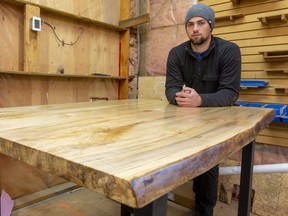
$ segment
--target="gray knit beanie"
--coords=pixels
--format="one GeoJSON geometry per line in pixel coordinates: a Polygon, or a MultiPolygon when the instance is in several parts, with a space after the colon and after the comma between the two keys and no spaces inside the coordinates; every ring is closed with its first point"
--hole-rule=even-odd
{"type": "Polygon", "coordinates": [[[188,21],[193,17],[202,17],[206,19],[210,25],[212,31],[214,29],[215,23],[215,14],[213,9],[207,5],[200,3],[198,3],[189,8],[186,15],[185,22],[185,28],[186,26],[188,21]]]}

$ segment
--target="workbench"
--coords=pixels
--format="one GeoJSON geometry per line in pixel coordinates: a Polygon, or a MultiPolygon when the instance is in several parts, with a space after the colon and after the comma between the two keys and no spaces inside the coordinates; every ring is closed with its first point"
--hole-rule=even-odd
{"type": "Polygon", "coordinates": [[[104,195],[122,204],[121,215],[129,215],[131,208],[135,215],[166,215],[166,194],[172,190],[208,170],[243,148],[243,154],[245,158],[242,162],[242,167],[239,210],[239,215],[249,215],[249,200],[251,185],[254,144],[255,136],[273,120],[275,114],[273,109],[235,106],[230,107],[183,108],[163,102],[162,100],[127,100],[100,101],[90,102],[6,108],[0,109],[0,152],[44,171],[49,172],[104,195]]]}

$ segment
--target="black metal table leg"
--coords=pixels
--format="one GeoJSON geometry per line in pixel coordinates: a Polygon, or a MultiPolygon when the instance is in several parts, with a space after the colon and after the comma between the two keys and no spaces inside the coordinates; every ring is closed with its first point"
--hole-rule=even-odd
{"type": "Polygon", "coordinates": [[[141,208],[132,208],[123,204],[121,204],[121,216],[131,216],[132,212],[134,216],[166,216],[167,214],[167,194],[159,198],[147,205],[141,208]]]}
{"type": "Polygon", "coordinates": [[[238,216],[246,216],[250,215],[251,205],[251,199],[252,185],[253,169],[254,155],[255,145],[255,141],[254,141],[243,147],[242,152],[241,174],[240,181],[240,194],[238,210],[238,216]]]}
{"type": "Polygon", "coordinates": [[[122,204],[121,205],[121,216],[131,216],[131,215],[133,212],[133,208],[132,208],[126,205],[122,204]]]}

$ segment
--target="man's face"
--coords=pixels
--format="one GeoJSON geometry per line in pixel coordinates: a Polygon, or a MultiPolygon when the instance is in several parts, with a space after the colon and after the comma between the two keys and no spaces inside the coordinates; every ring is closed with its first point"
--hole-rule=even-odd
{"type": "Polygon", "coordinates": [[[209,24],[206,19],[205,19],[201,17],[192,17],[187,23],[186,28],[186,32],[193,45],[199,45],[203,44],[210,38],[211,34],[211,29],[209,24]]]}

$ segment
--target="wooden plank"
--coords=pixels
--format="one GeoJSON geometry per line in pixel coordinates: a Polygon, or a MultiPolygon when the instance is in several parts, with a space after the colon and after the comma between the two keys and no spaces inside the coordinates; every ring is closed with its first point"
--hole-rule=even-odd
{"type": "Polygon", "coordinates": [[[265,136],[276,137],[283,138],[288,140],[288,127],[279,127],[281,126],[275,127],[271,127],[269,126],[259,133],[259,135],[265,136]]]}
{"type": "Polygon", "coordinates": [[[243,72],[244,71],[248,71],[259,70],[263,71],[267,69],[268,68],[275,68],[275,69],[288,67],[288,62],[284,61],[285,62],[278,61],[277,62],[263,63],[246,63],[242,65],[243,72]]]}
{"type": "Polygon", "coordinates": [[[53,8],[49,7],[42,3],[36,1],[18,0],[0,0],[1,2],[5,2],[14,3],[22,5],[28,5],[33,6],[38,8],[43,12],[59,16],[63,18],[65,18],[73,20],[82,22],[88,24],[103,28],[108,29],[115,31],[119,31],[120,32],[125,31],[128,29],[119,26],[110,24],[105,22],[99,21],[88,17],[80,16],[79,13],[74,14],[70,12],[70,13],[67,12],[63,10],[59,10],[57,7],[53,8]]]}
{"type": "Polygon", "coordinates": [[[279,137],[274,137],[258,135],[256,139],[256,142],[264,144],[268,144],[277,146],[288,147],[288,139],[279,137]]]}
{"type": "Polygon", "coordinates": [[[270,51],[269,49],[265,50],[264,51],[265,47],[263,46],[275,45],[275,46],[279,45],[280,48],[280,45],[287,45],[287,41],[288,37],[286,36],[275,36],[270,38],[266,37],[265,38],[249,39],[251,40],[247,39],[238,41],[234,41],[242,48],[253,47],[262,47],[263,51],[260,52],[260,54],[265,53],[271,55],[275,52],[276,54],[274,55],[277,55],[277,51],[278,52],[280,53],[279,55],[281,55],[281,51],[284,53],[284,52],[288,52],[284,49],[279,48],[278,50],[274,50],[270,51]]]}
{"type": "Polygon", "coordinates": [[[222,16],[215,17],[215,22],[217,22],[225,20],[234,21],[236,19],[245,16],[241,13],[236,13],[238,14],[234,14],[222,16]]]}
{"type": "Polygon", "coordinates": [[[282,69],[284,68],[280,69],[281,68],[277,69],[266,69],[265,72],[270,73],[270,72],[273,73],[288,73],[288,69],[282,69]]]}
{"type": "Polygon", "coordinates": [[[0,114],[0,152],[4,153],[43,170],[56,174],[104,195],[121,203],[134,207],[142,207],[219,163],[252,141],[258,133],[268,125],[274,118],[274,110],[265,108],[259,109],[238,106],[182,109],[176,106],[157,100],[117,100],[82,103],[64,104],[2,109],[0,114]]]}
{"type": "Polygon", "coordinates": [[[132,18],[125,20],[120,21],[119,24],[120,27],[130,28],[131,27],[140,25],[145,24],[149,22],[150,22],[150,14],[144,14],[146,15],[137,16],[139,17],[132,18]]]}
{"type": "Polygon", "coordinates": [[[257,53],[269,50],[270,51],[284,50],[288,50],[288,44],[274,44],[276,45],[271,44],[270,45],[262,46],[246,47],[241,48],[241,54],[246,55],[255,55],[257,53]]]}
{"type": "MultiPolygon", "coordinates": [[[[147,32],[148,25],[140,25],[138,29],[140,43],[139,48],[139,55],[140,55],[138,59],[139,69],[138,74],[139,78],[141,76],[145,76],[146,72],[146,48],[148,43],[147,42],[147,34],[143,32],[147,32]]],[[[150,12],[150,1],[144,0],[140,0],[139,11],[140,14],[146,14],[150,12]]]]}
{"type": "Polygon", "coordinates": [[[284,85],[275,85],[275,89],[278,90],[283,90],[287,95],[288,91],[288,85],[286,84],[284,85]]]}
{"type": "Polygon", "coordinates": [[[276,96],[286,96],[288,95],[283,92],[282,93],[276,90],[274,86],[269,86],[271,87],[261,88],[256,88],[258,89],[252,88],[246,88],[248,89],[242,88],[241,87],[240,92],[241,96],[243,94],[248,95],[246,94],[256,95],[254,96],[259,95],[276,96]]]}
{"type": "Polygon", "coordinates": [[[65,77],[78,78],[82,78],[101,79],[106,79],[125,80],[128,78],[124,77],[111,76],[108,74],[99,74],[95,73],[95,75],[91,74],[84,75],[70,74],[48,73],[45,73],[37,71],[38,72],[22,71],[13,71],[1,70],[0,68],[0,73],[3,74],[22,75],[33,76],[37,76],[56,77],[60,77],[65,78],[65,77]]]}
{"type": "Polygon", "coordinates": [[[205,0],[205,4],[206,3],[211,6],[215,10],[216,14],[221,15],[219,14],[224,13],[230,10],[231,11],[232,11],[236,13],[241,11],[239,10],[244,10],[245,13],[242,14],[253,14],[253,10],[255,14],[256,13],[263,13],[263,11],[276,11],[276,7],[277,8],[279,7],[286,8],[281,6],[285,5],[285,1],[287,0],[284,0],[280,2],[277,0],[267,0],[263,1],[255,0],[248,0],[242,1],[240,5],[234,5],[230,2],[226,0],[220,3],[221,2],[216,2],[212,0],[205,0]],[[271,5],[275,5],[272,8],[271,5]]]}
{"type": "Polygon", "coordinates": [[[36,31],[32,31],[31,28],[31,20],[33,16],[40,17],[40,8],[27,4],[26,6],[25,4],[24,21],[24,71],[30,71],[35,72],[39,71],[40,67],[39,62],[39,53],[40,55],[39,45],[40,33],[36,31]]]}
{"type": "Polygon", "coordinates": [[[256,94],[257,93],[251,94],[246,94],[243,90],[240,95],[238,99],[240,101],[246,101],[255,102],[266,103],[268,102],[273,103],[284,104],[288,104],[288,99],[287,95],[274,95],[256,94]]]}
{"type": "Polygon", "coordinates": [[[1,22],[1,27],[0,42],[1,46],[0,63],[0,68],[3,70],[23,70],[23,50],[24,44],[23,46],[24,41],[23,36],[23,22],[24,18],[23,9],[20,7],[11,7],[8,5],[0,3],[0,13],[2,17],[1,22]]]}
{"type": "Polygon", "coordinates": [[[259,53],[262,54],[264,59],[267,61],[284,61],[288,59],[288,50],[284,51],[286,50],[277,50],[273,51],[264,51],[259,53]]]}
{"type": "MultiPolygon", "coordinates": [[[[121,76],[128,77],[129,67],[129,54],[130,30],[128,30],[125,32],[120,34],[119,55],[119,76],[121,76]]],[[[121,0],[120,9],[120,23],[122,20],[126,20],[129,18],[130,14],[130,1],[128,0],[121,0]]],[[[129,86],[128,79],[119,83],[119,94],[118,98],[121,99],[127,99],[128,97],[128,84],[129,86]]]]}
{"type": "Polygon", "coordinates": [[[258,17],[258,18],[262,23],[267,25],[271,22],[276,21],[281,21],[286,23],[287,21],[287,14],[276,14],[278,15],[273,15],[262,17],[258,17]]]}
{"type": "Polygon", "coordinates": [[[242,69],[242,71],[241,75],[243,79],[271,79],[275,78],[282,79],[286,79],[288,78],[288,74],[287,74],[280,72],[274,72],[258,71],[250,71],[252,70],[244,71],[242,69]]]}
{"type": "Polygon", "coordinates": [[[139,77],[138,84],[138,98],[141,99],[156,99],[164,101],[167,101],[165,94],[165,85],[166,77],[164,76],[155,77],[157,76],[153,77],[139,77]]]}
{"type": "Polygon", "coordinates": [[[288,26],[282,26],[278,27],[268,28],[254,29],[252,25],[250,29],[250,30],[233,32],[226,33],[219,30],[217,35],[222,38],[230,41],[234,41],[243,40],[248,39],[246,40],[253,39],[257,39],[273,37],[279,36],[283,36],[287,35],[285,34],[287,27],[288,26]]]}

